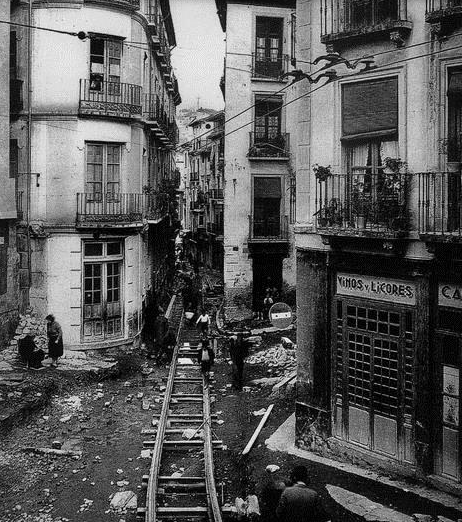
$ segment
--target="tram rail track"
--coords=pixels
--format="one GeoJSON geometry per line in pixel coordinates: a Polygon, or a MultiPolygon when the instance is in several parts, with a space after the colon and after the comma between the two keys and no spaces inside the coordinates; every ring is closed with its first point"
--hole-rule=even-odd
{"type": "Polygon", "coordinates": [[[146,522],[180,521],[222,522],[223,516],[215,484],[213,456],[214,449],[221,448],[222,441],[214,439],[212,424],[218,418],[211,410],[213,383],[206,383],[196,362],[199,337],[195,327],[185,324],[181,300],[174,296],[166,313],[172,326],[177,328],[178,334],[163,395],[161,411],[153,417],[153,428],[142,431],[144,435],[156,436],[142,442],[145,449],[152,449],[152,454],[149,473],[143,477],[143,482],[146,487],[146,504],[144,508],[138,508],[137,519],[146,522]],[[185,471],[169,474],[174,465],[170,464],[172,455],[181,453],[185,471]]]}

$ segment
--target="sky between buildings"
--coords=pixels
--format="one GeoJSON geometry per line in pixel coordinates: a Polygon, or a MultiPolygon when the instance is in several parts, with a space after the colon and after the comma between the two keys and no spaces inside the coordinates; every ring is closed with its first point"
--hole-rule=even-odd
{"type": "Polygon", "coordinates": [[[215,0],[170,0],[171,8],[177,43],[177,47],[172,51],[172,62],[179,84],[179,88],[182,99],[182,108],[199,106],[217,109],[223,108],[224,104],[222,94],[219,88],[219,83],[223,70],[223,64],[225,48],[225,35],[221,29],[216,11],[215,0]]]}

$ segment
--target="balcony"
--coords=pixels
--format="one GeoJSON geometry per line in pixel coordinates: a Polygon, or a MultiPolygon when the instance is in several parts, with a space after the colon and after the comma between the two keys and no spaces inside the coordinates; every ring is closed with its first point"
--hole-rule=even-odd
{"type": "Polygon", "coordinates": [[[261,137],[257,136],[255,132],[249,132],[249,150],[247,155],[250,160],[288,160],[290,155],[290,137],[289,133],[284,133],[276,135],[272,137],[265,136],[261,137]]]}
{"type": "Polygon", "coordinates": [[[281,81],[284,73],[288,72],[289,68],[289,59],[288,55],[275,56],[274,58],[267,56],[262,56],[252,52],[252,68],[251,72],[253,80],[258,80],[281,81]]]}
{"type": "Polygon", "coordinates": [[[223,190],[224,189],[209,189],[208,194],[209,199],[214,200],[223,200],[224,195],[223,190]]]}
{"type": "Polygon", "coordinates": [[[108,117],[119,118],[132,118],[141,116],[142,111],[141,90],[140,86],[125,83],[109,82],[97,79],[80,79],[80,88],[79,115],[108,117]]]}
{"type": "Polygon", "coordinates": [[[325,236],[339,236],[389,239],[405,237],[408,233],[409,225],[408,205],[410,174],[395,172],[389,174],[360,172],[351,174],[334,174],[316,183],[315,215],[317,232],[325,236]]]}
{"type": "Polygon", "coordinates": [[[450,32],[458,26],[460,26],[462,21],[462,0],[426,0],[426,22],[433,24],[440,24],[444,25],[439,30],[441,34],[441,31],[450,32]]]}
{"type": "Polygon", "coordinates": [[[462,242],[462,184],[460,172],[425,172],[416,174],[418,181],[419,194],[418,205],[418,218],[420,236],[426,241],[441,242],[462,242]]]}
{"type": "Polygon", "coordinates": [[[143,114],[144,120],[158,140],[165,146],[174,146],[177,142],[178,129],[177,128],[176,123],[169,120],[159,96],[151,94],[147,94],[144,98],[143,114]]]}
{"type": "Polygon", "coordinates": [[[289,240],[289,235],[288,216],[257,218],[253,216],[249,216],[249,232],[248,243],[287,243],[289,240]]]}
{"type": "Polygon", "coordinates": [[[207,232],[216,236],[223,236],[224,232],[224,227],[223,223],[218,223],[208,222],[206,228],[207,232]]]}
{"type": "Polygon", "coordinates": [[[168,213],[168,204],[165,197],[160,194],[114,193],[77,193],[77,214],[76,219],[77,227],[84,228],[125,228],[142,227],[144,219],[150,222],[159,220],[168,213]]]}
{"type": "Polygon", "coordinates": [[[406,0],[321,0],[321,42],[332,47],[334,51],[345,45],[354,44],[360,39],[367,36],[369,40],[373,36],[380,38],[387,36],[398,45],[403,45],[405,37],[409,34],[413,24],[407,18],[406,0]]]}

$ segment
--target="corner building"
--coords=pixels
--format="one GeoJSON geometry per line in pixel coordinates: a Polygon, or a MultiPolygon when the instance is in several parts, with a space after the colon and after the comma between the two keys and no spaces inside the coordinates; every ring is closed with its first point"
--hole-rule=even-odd
{"type": "Polygon", "coordinates": [[[461,163],[462,55],[454,36],[462,27],[461,2],[435,1],[357,1],[301,0],[297,3],[297,58],[309,74],[327,61],[310,69],[309,63],[330,52],[337,78],[310,95],[308,80],[298,82],[299,95],[308,94],[298,105],[297,216],[296,226],[298,325],[298,387],[296,409],[296,440],[300,446],[362,459],[379,467],[425,476],[455,486],[461,479],[460,381],[462,357],[461,202],[461,163]],[[315,176],[314,165],[330,166],[329,174],[315,176]],[[355,61],[366,55],[374,59],[355,66],[355,61]]]}
{"type": "Polygon", "coordinates": [[[30,258],[30,302],[40,314],[54,313],[62,326],[67,347],[90,343],[108,344],[129,341],[139,333],[144,320],[144,312],[153,300],[160,298],[166,287],[173,243],[171,239],[176,223],[169,195],[173,193],[174,167],[172,151],[177,139],[175,108],[181,99],[170,62],[170,49],[176,42],[168,0],[61,1],[33,1],[31,7],[20,1],[12,2],[12,20],[22,24],[69,31],[72,35],[12,25],[11,41],[14,46],[14,67],[21,104],[12,118],[11,133],[17,144],[19,171],[17,190],[25,210],[20,230],[24,245],[22,255],[30,258]],[[81,31],[85,39],[75,36],[81,31]]]}
{"type": "Polygon", "coordinates": [[[291,69],[292,42],[295,1],[256,0],[249,2],[234,0],[217,0],[218,15],[226,35],[226,58],[222,87],[225,95],[224,170],[224,280],[226,307],[229,317],[235,307],[256,309],[262,305],[268,285],[275,287],[284,298],[295,286],[295,252],[292,226],[295,220],[295,126],[295,110],[292,105],[286,106],[294,91],[289,79],[283,75],[291,69]]]}

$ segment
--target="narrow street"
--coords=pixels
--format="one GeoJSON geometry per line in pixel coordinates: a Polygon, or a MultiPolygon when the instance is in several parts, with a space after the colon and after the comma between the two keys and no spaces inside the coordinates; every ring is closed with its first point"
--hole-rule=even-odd
{"type": "MultiPolygon", "coordinates": [[[[168,366],[158,367],[137,348],[128,352],[130,364],[125,360],[124,374],[99,382],[78,382],[52,397],[49,405],[34,412],[30,418],[14,427],[3,439],[0,457],[0,502],[3,507],[1,522],[71,522],[136,521],[136,505],[143,505],[144,494],[141,478],[149,471],[150,459],[142,450],[143,430],[151,425],[152,414],[159,413],[168,366]],[[66,454],[43,453],[43,449],[54,449],[66,454]]],[[[293,368],[293,350],[283,347],[280,333],[263,334],[257,338],[247,363],[243,391],[235,391],[231,386],[231,368],[227,355],[227,343],[221,338],[214,371],[216,400],[213,404],[220,420],[214,429],[216,437],[223,440],[226,449],[215,451],[216,481],[221,503],[234,505],[235,498],[255,493],[259,496],[269,474],[264,470],[268,464],[275,464],[281,468],[277,476],[287,478],[291,468],[301,459],[287,454],[268,450],[264,442],[293,412],[295,401],[294,387],[290,384],[275,393],[271,387],[293,368]],[[258,410],[267,408],[271,404],[275,404],[272,413],[250,453],[244,457],[240,454],[260,420],[258,410]],[[287,353],[282,359],[273,355],[282,351],[287,353]]],[[[341,469],[307,461],[311,485],[320,492],[333,521],[357,522],[363,519],[345,511],[329,497],[325,486],[329,484],[367,495],[370,499],[410,515],[416,512],[457,518],[455,511],[443,508],[416,496],[345,472],[341,469]]],[[[195,327],[185,326],[180,333],[179,342],[199,339],[195,327]]],[[[171,473],[187,474],[181,454],[176,454],[171,465],[171,473]]],[[[294,330],[283,334],[295,342],[294,330]]],[[[61,379],[68,380],[72,376],[63,370],[61,379]]],[[[43,375],[54,370],[45,369],[43,375]]]]}

